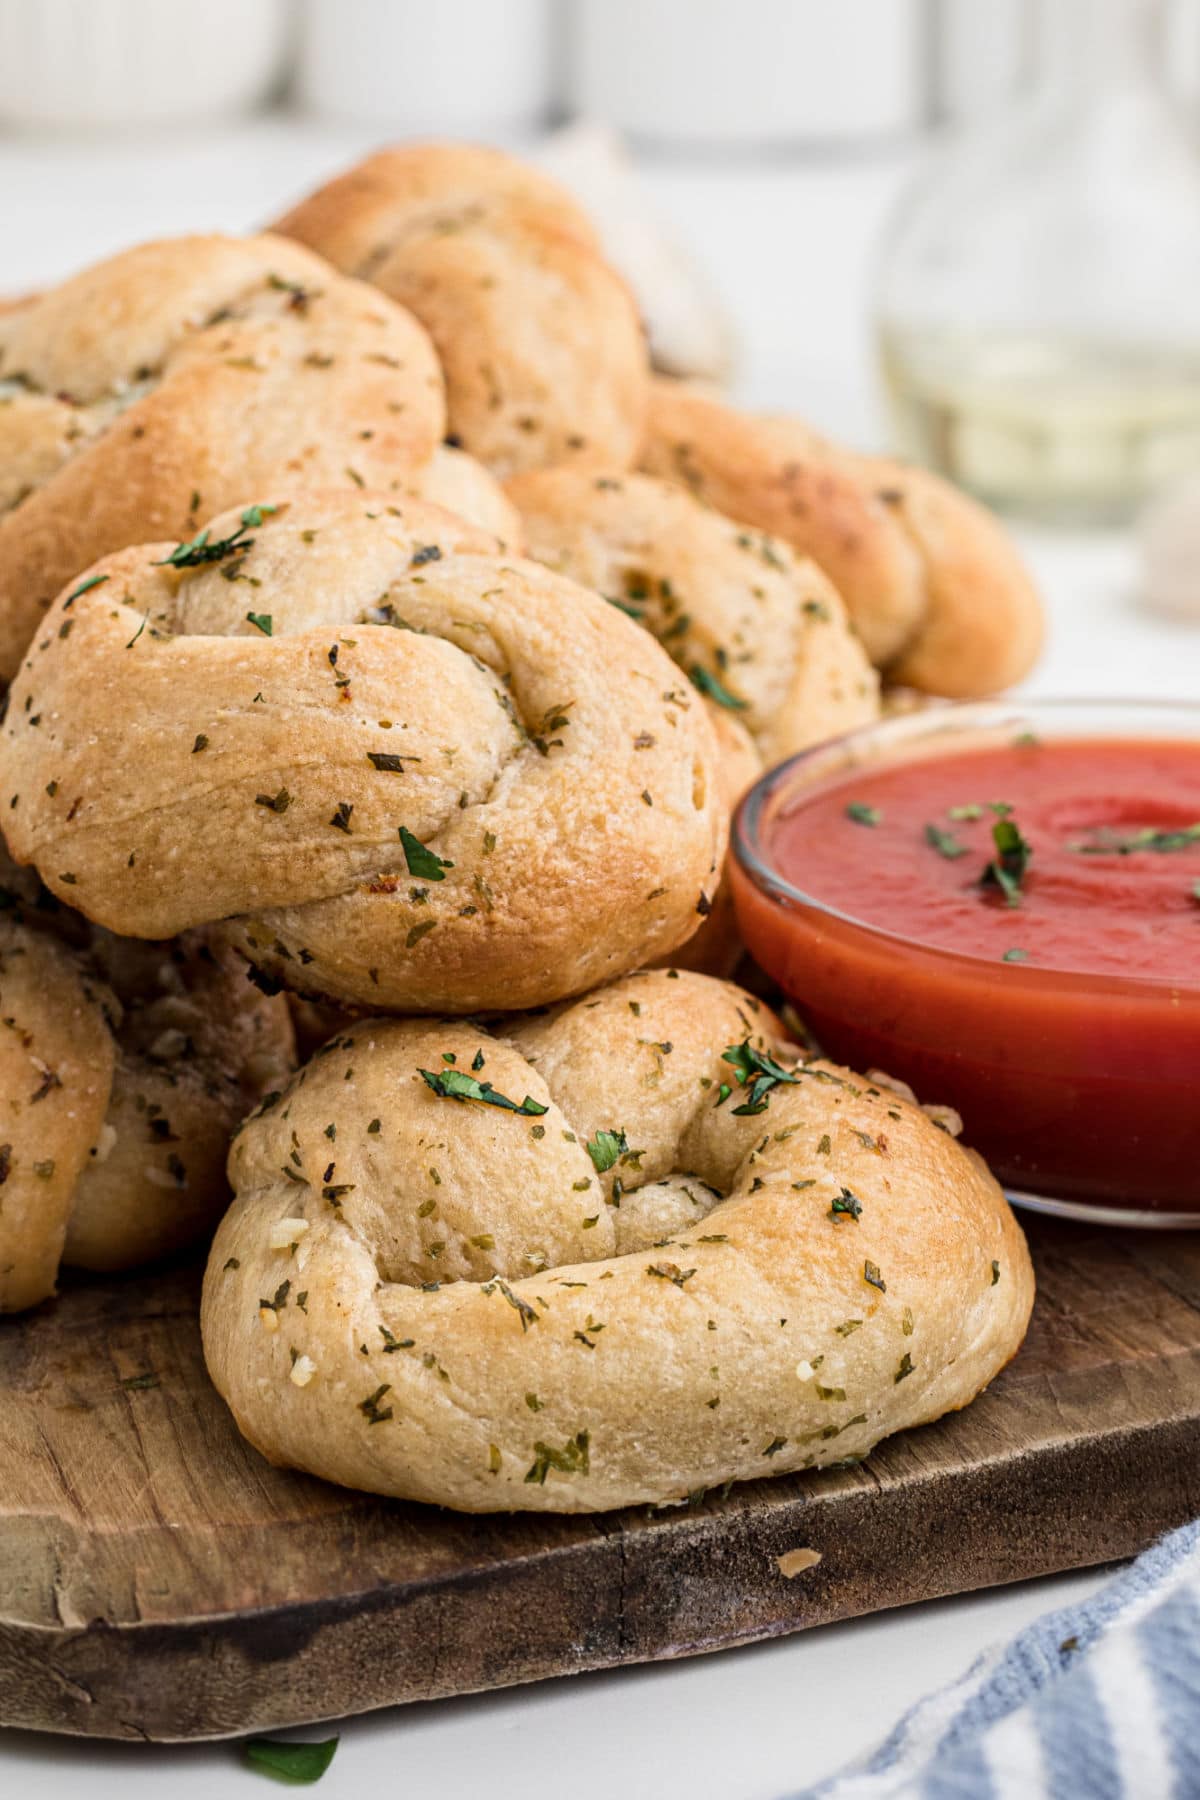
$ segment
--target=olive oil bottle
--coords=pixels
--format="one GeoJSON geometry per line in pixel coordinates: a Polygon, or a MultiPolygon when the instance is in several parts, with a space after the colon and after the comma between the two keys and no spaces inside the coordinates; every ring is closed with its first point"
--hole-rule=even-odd
{"type": "Polygon", "coordinates": [[[1032,93],[1003,116],[945,144],[898,208],[882,258],[877,305],[879,351],[899,447],[1001,507],[1054,520],[1113,522],[1128,518],[1147,494],[1200,465],[1200,156],[1191,124],[1172,97],[1165,73],[1162,0],[1043,0],[1037,78],[1032,93]]]}

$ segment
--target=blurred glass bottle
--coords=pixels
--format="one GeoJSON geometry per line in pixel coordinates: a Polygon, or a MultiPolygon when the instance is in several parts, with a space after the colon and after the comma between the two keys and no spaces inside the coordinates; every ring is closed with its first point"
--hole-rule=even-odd
{"type": "Polygon", "coordinates": [[[997,120],[947,143],[901,204],[886,245],[877,297],[884,372],[902,448],[999,506],[1057,520],[1116,521],[1128,517],[1147,493],[1200,464],[1200,153],[1190,125],[1167,88],[1161,0],[1041,0],[1039,75],[1034,91],[997,120]]]}

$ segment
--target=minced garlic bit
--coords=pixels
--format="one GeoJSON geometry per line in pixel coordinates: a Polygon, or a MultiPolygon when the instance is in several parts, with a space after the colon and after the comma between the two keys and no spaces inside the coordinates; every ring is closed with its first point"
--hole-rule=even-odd
{"type": "Polygon", "coordinates": [[[273,1250],[286,1250],[292,1248],[295,1244],[309,1229],[309,1222],[301,1217],[284,1217],[271,1228],[269,1239],[269,1247],[273,1250]]]}
{"type": "Polygon", "coordinates": [[[296,1358],[290,1371],[290,1379],[293,1384],[301,1388],[306,1387],[316,1372],[317,1366],[309,1356],[302,1354],[296,1358]]]}
{"type": "Polygon", "coordinates": [[[188,1048],[188,1038],[185,1032],[175,1027],[168,1027],[159,1034],[150,1047],[150,1055],[157,1060],[171,1060],[180,1056],[188,1048]]]}
{"type": "Polygon", "coordinates": [[[867,1074],[868,1081],[879,1088],[889,1091],[911,1102],[916,1103],[916,1093],[909,1084],[878,1069],[868,1069],[867,1074]]]}
{"type": "Polygon", "coordinates": [[[118,1134],[115,1128],[106,1121],[101,1127],[97,1141],[91,1153],[98,1163],[103,1163],[107,1160],[118,1140],[118,1134]]]}
{"type": "Polygon", "coordinates": [[[776,1559],[780,1574],[790,1579],[820,1564],[822,1557],[820,1553],[809,1547],[801,1547],[779,1555],[776,1559]]]}
{"type": "Polygon", "coordinates": [[[803,1382],[813,1380],[816,1372],[811,1362],[803,1360],[796,1365],[796,1377],[803,1382]]]}
{"type": "Polygon", "coordinates": [[[259,1310],[259,1317],[263,1327],[273,1333],[279,1329],[279,1321],[275,1308],[270,1306],[262,1306],[259,1310]]]}
{"type": "Polygon", "coordinates": [[[959,1137],[963,1130],[963,1121],[961,1116],[953,1107],[932,1103],[923,1105],[921,1109],[932,1122],[953,1138],[959,1137]]]}

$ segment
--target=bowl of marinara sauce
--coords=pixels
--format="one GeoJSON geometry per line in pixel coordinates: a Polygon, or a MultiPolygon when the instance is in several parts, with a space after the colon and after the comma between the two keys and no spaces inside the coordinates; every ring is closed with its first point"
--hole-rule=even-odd
{"type": "Polygon", "coordinates": [[[734,886],[740,927],[750,952],[792,1000],[823,1052],[858,1068],[883,1070],[962,1113],[965,1140],[982,1152],[1016,1201],[1059,1215],[1138,1225],[1200,1226],[1200,706],[1060,701],[937,706],[862,729],[793,758],[767,774],[744,798],[734,821],[734,886]]]}

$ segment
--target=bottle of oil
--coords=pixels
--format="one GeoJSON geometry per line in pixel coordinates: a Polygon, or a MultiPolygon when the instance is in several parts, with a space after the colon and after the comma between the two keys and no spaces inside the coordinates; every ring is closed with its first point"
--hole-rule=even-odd
{"type": "Polygon", "coordinates": [[[1128,518],[1147,493],[1200,466],[1200,150],[1164,79],[1162,0],[1042,0],[1039,79],[1032,95],[1003,117],[944,146],[901,205],[885,249],[878,291],[878,328],[884,375],[903,452],[942,470],[994,505],[1048,519],[1105,522],[1128,518]]]}

